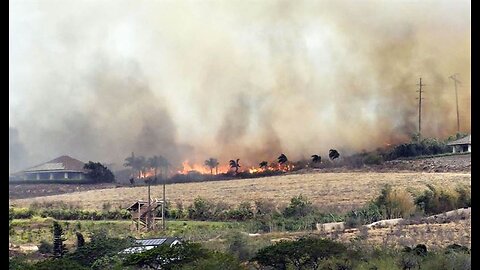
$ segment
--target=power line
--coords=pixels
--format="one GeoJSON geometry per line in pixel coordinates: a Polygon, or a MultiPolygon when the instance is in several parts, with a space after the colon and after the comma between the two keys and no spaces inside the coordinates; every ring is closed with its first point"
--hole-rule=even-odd
{"type": "Polygon", "coordinates": [[[457,83],[460,84],[462,83],[456,78],[456,77],[458,73],[456,73],[448,77],[454,81],[455,90],[456,100],[456,104],[457,122],[457,132],[460,132],[459,112],[458,103],[457,83]]]}
{"type": "Polygon", "coordinates": [[[425,84],[422,84],[422,79],[420,76],[419,83],[419,90],[415,91],[420,93],[418,98],[415,98],[419,100],[418,106],[419,112],[419,138],[421,138],[421,117],[422,99],[422,94],[424,91],[422,89],[423,86],[425,86],[425,84]]]}

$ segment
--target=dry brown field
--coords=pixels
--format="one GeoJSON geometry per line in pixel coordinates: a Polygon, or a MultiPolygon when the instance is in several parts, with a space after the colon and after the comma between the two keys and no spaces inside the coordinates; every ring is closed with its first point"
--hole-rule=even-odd
{"type": "MultiPolygon", "coordinates": [[[[262,178],[193,183],[179,183],[166,186],[166,199],[174,203],[180,201],[185,206],[191,204],[196,197],[202,197],[215,202],[222,202],[232,205],[237,205],[244,200],[252,202],[258,199],[265,199],[273,201],[279,205],[287,204],[293,196],[304,195],[316,205],[332,211],[344,211],[357,207],[378,196],[381,189],[385,184],[389,184],[396,188],[414,191],[421,191],[425,189],[427,184],[431,184],[446,187],[454,187],[459,184],[471,186],[471,173],[424,173],[416,172],[394,173],[356,172],[350,173],[322,173],[294,174],[262,178]]],[[[113,207],[125,207],[140,199],[147,199],[147,186],[138,187],[124,187],[84,191],[65,194],[12,200],[9,201],[10,205],[25,207],[35,202],[41,203],[48,202],[62,202],[75,205],[87,209],[101,209],[104,203],[108,203],[113,207]]],[[[162,198],[162,185],[151,187],[152,198],[162,198]]]]}

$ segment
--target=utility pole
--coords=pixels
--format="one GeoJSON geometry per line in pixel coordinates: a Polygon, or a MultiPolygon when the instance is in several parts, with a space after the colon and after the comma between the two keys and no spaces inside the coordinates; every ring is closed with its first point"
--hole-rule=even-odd
{"type": "Polygon", "coordinates": [[[456,78],[457,73],[449,77],[451,79],[454,81],[455,90],[456,100],[456,104],[457,122],[457,131],[459,134],[460,130],[459,115],[458,101],[457,84],[457,83],[460,84],[462,83],[456,78]]]}
{"type": "Polygon", "coordinates": [[[419,101],[419,105],[418,103],[419,109],[419,140],[421,137],[421,111],[422,97],[423,89],[422,91],[422,86],[426,86],[423,84],[422,83],[422,79],[420,76],[419,84],[416,85],[419,85],[419,90],[415,92],[419,92],[419,97],[415,99],[418,99],[419,101]]]}
{"type": "Polygon", "coordinates": [[[166,179],[168,175],[168,164],[166,164],[165,169],[163,180],[163,193],[162,210],[162,229],[164,230],[166,229],[165,214],[165,189],[166,179]]]}
{"type": "Polygon", "coordinates": [[[148,189],[148,204],[147,221],[147,231],[150,231],[151,229],[152,218],[151,203],[151,194],[150,189],[151,179],[149,178],[147,179],[148,189]]]}

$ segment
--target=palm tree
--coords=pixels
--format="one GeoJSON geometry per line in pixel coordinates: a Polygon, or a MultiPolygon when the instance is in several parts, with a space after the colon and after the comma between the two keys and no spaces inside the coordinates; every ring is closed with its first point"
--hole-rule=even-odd
{"type": "Polygon", "coordinates": [[[312,162],[315,163],[321,163],[321,156],[319,155],[313,155],[311,156],[312,158],[312,162]]]}
{"type": "Polygon", "coordinates": [[[235,160],[237,161],[233,160],[229,160],[231,161],[229,163],[231,168],[235,168],[235,172],[237,175],[239,167],[242,167],[239,164],[239,159],[235,160]]]}
{"type": "Polygon", "coordinates": [[[330,149],[329,152],[329,157],[332,161],[333,160],[339,157],[340,155],[337,150],[333,149],[330,149]]]}
{"type": "Polygon", "coordinates": [[[170,165],[169,161],[163,156],[161,155],[158,156],[159,168],[161,169],[160,173],[162,176],[162,170],[163,172],[164,177],[168,177],[168,168],[170,165]]]}
{"type": "Polygon", "coordinates": [[[219,163],[218,163],[217,159],[213,158],[210,158],[204,162],[205,166],[209,167],[211,171],[211,175],[213,175],[213,168],[217,168],[216,175],[218,172],[218,167],[219,163]]]}
{"type": "Polygon", "coordinates": [[[282,153],[277,159],[278,159],[278,163],[282,165],[287,162],[288,162],[288,159],[285,154],[282,153]]]}
{"type": "MultiPolygon", "coordinates": [[[[136,167],[139,172],[143,172],[144,175],[147,166],[147,162],[144,156],[139,156],[136,158],[135,165],[136,167]]],[[[139,174],[140,176],[141,178],[141,174],[139,174]]]]}
{"type": "Polygon", "coordinates": [[[141,178],[141,174],[143,169],[145,165],[145,159],[143,156],[135,157],[134,152],[131,153],[133,154],[129,157],[125,158],[125,161],[124,166],[127,167],[131,167],[132,169],[133,170],[138,171],[138,175],[140,179],[141,178]]]}
{"type": "Polygon", "coordinates": [[[264,168],[266,170],[268,167],[268,162],[266,161],[261,161],[263,162],[259,163],[259,167],[262,168],[264,168]]]}
{"type": "Polygon", "coordinates": [[[157,181],[157,169],[159,168],[160,164],[160,160],[158,156],[154,155],[154,156],[148,159],[147,163],[150,168],[154,169],[154,183],[158,182],[157,181]]]}

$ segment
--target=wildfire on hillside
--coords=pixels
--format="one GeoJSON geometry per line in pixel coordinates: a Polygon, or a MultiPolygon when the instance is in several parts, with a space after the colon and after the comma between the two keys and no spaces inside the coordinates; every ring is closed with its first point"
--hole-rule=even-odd
{"type": "Polygon", "coordinates": [[[292,164],[283,165],[279,164],[274,164],[276,165],[271,165],[266,168],[259,168],[251,167],[249,170],[250,173],[259,173],[267,171],[281,171],[286,172],[291,171],[296,167],[292,164]]]}
{"type": "MultiPolygon", "coordinates": [[[[187,175],[191,173],[197,173],[205,175],[214,174],[223,174],[236,171],[227,164],[221,164],[216,168],[211,169],[211,168],[203,164],[199,164],[190,162],[189,160],[185,160],[179,168],[169,171],[169,177],[175,174],[187,175]]],[[[273,163],[266,167],[245,166],[247,169],[240,168],[239,172],[247,172],[253,174],[261,173],[269,171],[272,172],[286,172],[291,171],[296,167],[292,164],[281,164],[273,163]]],[[[132,178],[142,179],[153,178],[155,177],[155,170],[151,168],[146,168],[141,171],[132,174],[132,178]]],[[[163,174],[161,169],[157,167],[157,177],[159,177],[163,174]]]]}
{"type": "Polygon", "coordinates": [[[218,167],[211,170],[208,166],[206,166],[203,164],[197,164],[193,163],[193,164],[187,160],[183,162],[181,167],[182,169],[177,171],[178,174],[187,174],[194,171],[203,174],[210,174],[211,172],[214,174],[218,172],[218,174],[228,172],[230,169],[230,167],[226,165],[218,165],[218,167]]]}
{"type": "MultiPolygon", "coordinates": [[[[250,166],[251,167],[245,166],[249,169],[244,169],[240,168],[239,172],[248,172],[253,174],[256,173],[261,173],[267,171],[280,171],[287,172],[293,170],[295,166],[292,164],[283,164],[285,165],[277,164],[272,164],[266,168],[262,168],[250,166]]],[[[187,160],[182,163],[181,170],[176,171],[179,174],[187,174],[193,172],[197,172],[203,174],[210,174],[211,170],[209,167],[202,164],[198,164],[192,163],[187,160]]],[[[212,171],[215,175],[218,171],[218,174],[222,174],[230,172],[236,170],[225,164],[220,164],[217,169],[215,167],[212,171]]]]}

